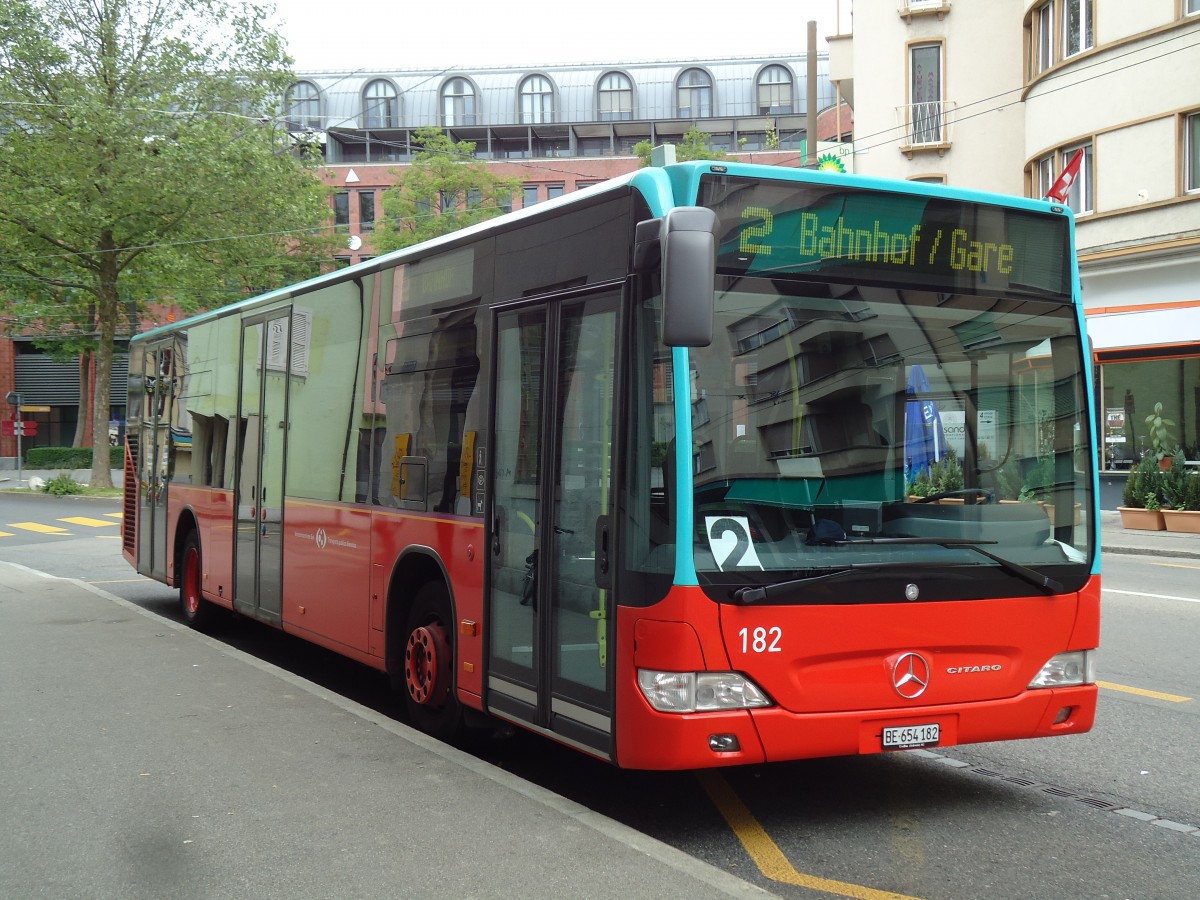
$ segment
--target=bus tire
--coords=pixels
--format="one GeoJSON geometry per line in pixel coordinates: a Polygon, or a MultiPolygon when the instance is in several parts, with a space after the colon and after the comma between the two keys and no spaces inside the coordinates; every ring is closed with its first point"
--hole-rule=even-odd
{"type": "Polygon", "coordinates": [[[211,627],[215,619],[217,609],[202,596],[202,560],[199,535],[193,530],[188,533],[184,542],[180,559],[180,579],[179,583],[181,612],[185,623],[194,629],[202,631],[211,627]]]}
{"type": "Polygon", "coordinates": [[[409,720],[414,727],[440,740],[451,741],[460,736],[463,722],[462,708],[457,698],[453,682],[453,633],[450,599],[446,588],[440,582],[428,582],[418,590],[413,600],[404,634],[403,661],[403,692],[409,720]]]}

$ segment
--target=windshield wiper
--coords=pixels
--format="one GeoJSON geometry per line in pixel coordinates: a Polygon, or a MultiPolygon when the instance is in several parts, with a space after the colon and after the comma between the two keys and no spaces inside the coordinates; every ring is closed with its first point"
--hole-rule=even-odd
{"type": "Polygon", "coordinates": [[[893,568],[930,568],[943,566],[943,563],[931,561],[896,561],[892,562],[848,563],[835,568],[816,570],[817,574],[761,586],[748,586],[735,590],[732,595],[735,602],[745,605],[762,602],[777,594],[798,587],[856,572],[883,570],[893,568]]]}
{"type": "Polygon", "coordinates": [[[959,538],[903,537],[872,538],[852,539],[833,542],[838,545],[933,545],[948,548],[962,548],[971,550],[995,562],[1007,572],[1048,593],[1062,593],[1066,589],[1060,582],[1038,571],[985,550],[979,544],[996,544],[995,540],[981,541],[959,538]]]}

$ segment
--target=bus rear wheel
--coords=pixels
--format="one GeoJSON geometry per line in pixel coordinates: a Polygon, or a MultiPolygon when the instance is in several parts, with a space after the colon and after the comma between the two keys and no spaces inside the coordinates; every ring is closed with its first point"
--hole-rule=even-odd
{"type": "Polygon", "coordinates": [[[181,611],[185,623],[196,630],[205,630],[213,625],[216,609],[202,596],[202,560],[199,536],[195,531],[190,531],[185,541],[181,556],[179,589],[181,611]]]}
{"type": "Polygon", "coordinates": [[[449,597],[445,587],[436,583],[428,583],[418,590],[413,602],[405,631],[403,674],[405,703],[411,724],[424,732],[441,740],[449,741],[459,736],[463,719],[461,706],[456,696],[453,681],[453,632],[449,597]]]}

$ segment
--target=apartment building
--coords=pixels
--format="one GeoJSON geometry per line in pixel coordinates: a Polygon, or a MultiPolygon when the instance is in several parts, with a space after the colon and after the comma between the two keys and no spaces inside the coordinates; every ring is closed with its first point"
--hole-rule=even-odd
{"type": "Polygon", "coordinates": [[[1112,472],[1126,469],[1149,448],[1145,419],[1160,402],[1190,460],[1200,460],[1200,78],[1200,0],[999,0],[986,4],[944,0],[896,0],[892,3],[858,3],[829,42],[831,78],[837,92],[855,107],[855,171],[871,175],[937,181],[985,190],[1040,197],[1078,150],[1085,154],[1068,202],[1076,214],[1080,273],[1105,433],[1103,467],[1112,472]]]}

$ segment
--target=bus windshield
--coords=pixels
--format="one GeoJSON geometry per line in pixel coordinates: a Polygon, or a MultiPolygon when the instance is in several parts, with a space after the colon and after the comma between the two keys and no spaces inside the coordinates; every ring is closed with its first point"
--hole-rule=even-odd
{"type": "MultiPolygon", "coordinates": [[[[891,575],[910,581],[918,569],[926,585],[939,563],[955,574],[948,598],[1013,594],[1011,562],[1051,577],[1055,585],[1079,587],[1089,571],[1088,531],[1081,520],[1091,486],[1081,349],[1072,308],[1063,302],[793,280],[718,276],[715,339],[709,347],[690,351],[696,564],[702,583],[728,587],[773,583],[800,575],[819,579],[835,570],[881,582],[891,575]]],[[[848,579],[838,577],[836,591],[843,592],[848,579]]]]}

